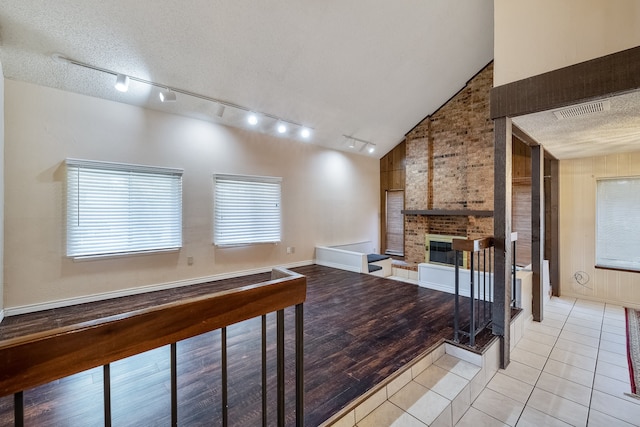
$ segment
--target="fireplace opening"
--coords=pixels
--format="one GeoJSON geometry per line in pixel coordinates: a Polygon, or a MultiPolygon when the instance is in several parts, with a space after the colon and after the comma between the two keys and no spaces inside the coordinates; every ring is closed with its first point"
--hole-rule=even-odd
{"type": "MultiPolygon", "coordinates": [[[[455,252],[452,248],[452,243],[453,239],[464,239],[467,237],[442,235],[436,234],[425,234],[425,262],[435,264],[454,266],[455,260],[455,252]]],[[[458,259],[458,265],[463,268],[467,268],[466,258],[462,252],[458,259]]]]}

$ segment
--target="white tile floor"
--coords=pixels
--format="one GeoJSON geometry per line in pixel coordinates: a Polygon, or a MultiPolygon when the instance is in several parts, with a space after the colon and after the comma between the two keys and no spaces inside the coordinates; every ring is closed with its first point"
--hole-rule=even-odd
{"type": "Polygon", "coordinates": [[[388,386],[382,390],[374,409],[369,409],[360,416],[354,412],[352,421],[342,420],[334,425],[381,426],[533,426],[640,426],[640,401],[624,394],[631,391],[626,354],[626,336],[624,311],[622,307],[588,301],[554,297],[545,306],[544,322],[531,322],[511,354],[511,362],[507,369],[497,371],[482,390],[473,390],[475,379],[483,373],[478,367],[447,354],[433,355],[433,364],[420,373],[415,370],[398,386],[388,386]]]}
{"type": "Polygon", "coordinates": [[[511,354],[512,362],[507,369],[499,370],[457,425],[462,426],[479,425],[475,420],[479,411],[489,416],[485,425],[540,426],[603,426],[610,427],[632,425],[640,426],[640,400],[625,396],[631,390],[626,353],[626,336],[624,311],[622,307],[587,301],[562,298],[554,298],[545,305],[544,321],[540,323],[532,322],[525,330],[524,335],[511,354]]]}

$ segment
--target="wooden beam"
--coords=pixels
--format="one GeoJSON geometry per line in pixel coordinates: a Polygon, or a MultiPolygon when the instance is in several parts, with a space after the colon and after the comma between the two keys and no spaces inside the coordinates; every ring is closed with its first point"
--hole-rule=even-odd
{"type": "Polygon", "coordinates": [[[533,296],[532,309],[533,320],[539,322],[543,320],[544,285],[543,274],[544,250],[544,150],[541,146],[533,146],[531,149],[531,167],[532,171],[531,202],[531,256],[533,276],[532,283],[532,292],[533,296]]]}
{"type": "Polygon", "coordinates": [[[500,345],[500,365],[503,369],[507,367],[510,361],[510,323],[511,313],[512,255],[511,230],[512,208],[512,130],[511,118],[502,117],[494,121],[494,225],[495,259],[494,297],[492,317],[492,328],[495,335],[501,336],[500,345]]]}
{"type": "Polygon", "coordinates": [[[536,112],[545,111],[624,93],[640,89],[640,46],[521,80],[496,87],[491,90],[491,118],[495,119],[501,117],[514,117],[536,112]]]}
{"type": "Polygon", "coordinates": [[[539,145],[539,143],[533,139],[530,135],[515,125],[513,125],[512,128],[512,135],[523,143],[531,147],[539,145]]]}
{"type": "Polygon", "coordinates": [[[545,199],[549,200],[550,206],[545,208],[549,213],[549,223],[545,225],[545,230],[549,235],[550,246],[545,248],[550,255],[546,258],[549,260],[550,274],[550,280],[552,288],[552,295],[556,296],[560,296],[560,274],[559,255],[560,251],[559,244],[559,162],[556,158],[548,160],[549,168],[547,180],[550,180],[548,187],[550,192],[545,199]]]}

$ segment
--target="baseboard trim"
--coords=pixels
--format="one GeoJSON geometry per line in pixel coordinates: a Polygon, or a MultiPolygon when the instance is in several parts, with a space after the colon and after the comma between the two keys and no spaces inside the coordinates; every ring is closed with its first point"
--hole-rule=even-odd
{"type": "Polygon", "coordinates": [[[632,309],[640,310],[640,304],[627,301],[623,301],[604,298],[600,298],[586,295],[576,294],[569,292],[565,292],[562,288],[560,289],[561,297],[565,297],[579,299],[590,301],[597,302],[625,307],[634,308],[632,309]]]}
{"type": "Polygon", "coordinates": [[[320,260],[315,260],[315,264],[319,265],[348,271],[357,273],[361,273],[360,269],[359,267],[355,267],[351,265],[343,264],[320,260]]]}
{"type": "Polygon", "coordinates": [[[5,316],[5,310],[3,309],[1,310],[0,311],[0,323],[2,322],[5,316]]]}
{"type": "Polygon", "coordinates": [[[287,264],[282,264],[275,266],[269,266],[252,269],[182,280],[138,287],[84,296],[13,307],[7,307],[2,311],[0,311],[0,322],[5,314],[7,317],[74,305],[139,294],[199,284],[205,282],[214,281],[262,273],[269,272],[275,267],[293,268],[311,265],[314,264],[313,260],[306,260],[287,264]]]}

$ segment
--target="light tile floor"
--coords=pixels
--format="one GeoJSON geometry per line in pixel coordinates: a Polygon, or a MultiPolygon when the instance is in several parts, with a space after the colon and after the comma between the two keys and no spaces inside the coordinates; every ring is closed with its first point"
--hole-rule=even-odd
{"type": "Polygon", "coordinates": [[[609,427],[633,425],[640,426],[640,401],[624,395],[631,390],[626,353],[626,333],[623,307],[600,303],[564,298],[554,298],[545,304],[544,322],[533,322],[526,328],[523,336],[511,354],[512,361],[506,370],[499,370],[457,425],[462,426],[490,425],[531,426],[604,426],[609,427]],[[483,419],[484,424],[478,422],[478,413],[486,415],[483,419]]]}
{"type": "Polygon", "coordinates": [[[640,427],[640,401],[624,394],[631,390],[626,353],[626,329],[623,307],[606,304],[565,298],[552,298],[545,306],[544,321],[530,323],[511,355],[511,362],[507,369],[498,371],[468,407],[459,397],[463,416],[456,416],[452,400],[476,373],[471,363],[458,363],[457,372],[446,362],[458,360],[447,355],[435,360],[434,364],[394,394],[389,393],[388,399],[367,416],[356,420],[358,426],[416,426],[455,425],[459,427],[474,426],[600,426],[611,427],[635,425],[640,427]],[[446,386],[435,381],[448,375],[460,380],[446,386]],[[451,403],[451,410],[440,412],[451,403]]]}

